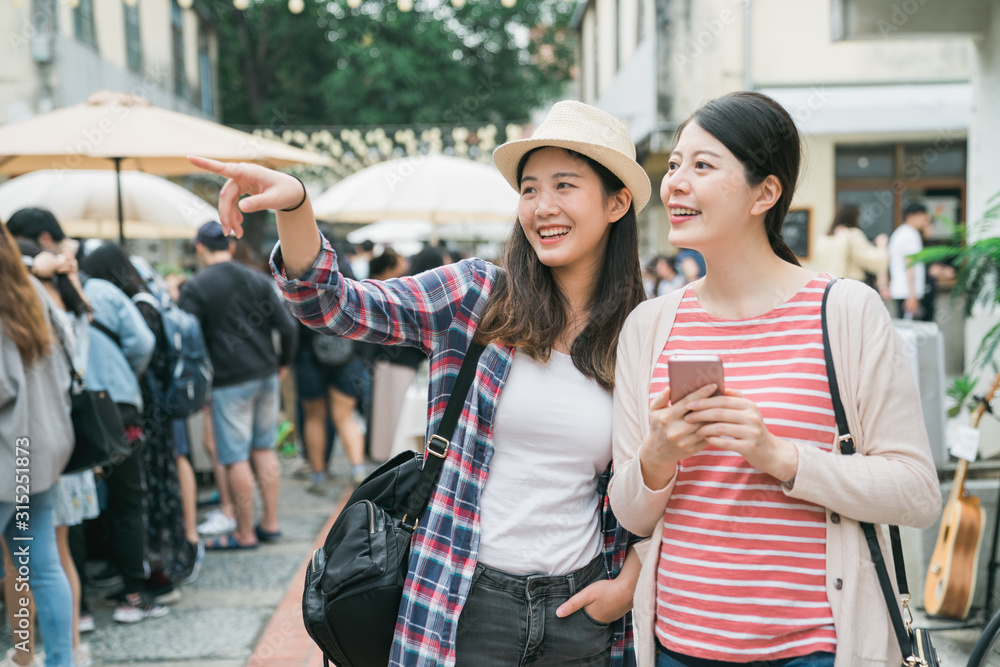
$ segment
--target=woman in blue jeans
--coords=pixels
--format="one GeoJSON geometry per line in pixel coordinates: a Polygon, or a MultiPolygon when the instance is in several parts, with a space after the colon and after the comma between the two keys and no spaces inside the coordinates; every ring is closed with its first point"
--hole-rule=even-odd
{"type": "MultiPolygon", "coordinates": [[[[0,225],[0,354],[0,528],[17,570],[4,575],[26,579],[34,595],[39,630],[44,638],[47,667],[72,667],[72,593],[57,551],[51,490],[73,449],[73,430],[70,414],[70,359],[74,339],[49,303],[43,287],[29,277],[14,240],[4,226],[0,225]]],[[[24,628],[13,627],[15,648],[11,660],[20,665],[17,646],[29,638],[30,624],[24,628]]],[[[6,600],[7,606],[14,606],[17,620],[19,600],[6,600]]]]}

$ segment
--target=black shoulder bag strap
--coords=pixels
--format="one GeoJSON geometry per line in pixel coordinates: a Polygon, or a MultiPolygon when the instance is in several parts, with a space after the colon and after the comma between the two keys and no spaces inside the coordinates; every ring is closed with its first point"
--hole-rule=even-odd
{"type": "MultiPolygon", "coordinates": [[[[909,622],[904,623],[892,586],[874,525],[866,522],[859,522],[865,536],[897,639],[904,657],[913,653],[908,630],[909,622]]],[[[841,400],[832,354],[827,319],[827,303],[830,292],[837,279],[833,279],[828,284],[823,295],[821,319],[826,368],[839,437],[838,446],[841,454],[848,455],[855,454],[856,448],[841,400]]],[[[889,526],[895,571],[900,595],[905,607],[909,596],[899,530],[897,526],[889,526]]]]}
{"type": "Polygon", "coordinates": [[[446,409],[435,434],[426,442],[426,456],[419,481],[409,496],[402,520],[402,526],[411,532],[415,531],[423,514],[427,507],[451,444],[450,440],[457,426],[462,409],[476,373],[478,361],[485,348],[482,344],[472,343],[467,351],[447,404],[446,409]]]}
{"type": "Polygon", "coordinates": [[[120,348],[124,349],[121,341],[117,334],[95,319],[91,319],[90,326],[102,332],[120,348]]]}

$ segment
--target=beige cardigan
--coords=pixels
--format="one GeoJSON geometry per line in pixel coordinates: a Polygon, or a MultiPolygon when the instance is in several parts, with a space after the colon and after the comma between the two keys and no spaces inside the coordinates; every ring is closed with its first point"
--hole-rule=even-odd
{"type": "Polygon", "coordinates": [[[864,280],[865,272],[877,274],[887,270],[889,260],[888,251],[873,244],[860,228],[847,228],[832,235],[823,236],[818,240],[814,266],[828,272],[835,276],[857,280],[864,280]]]}
{"type": "MultiPolygon", "coordinates": [[[[877,293],[861,283],[842,279],[831,290],[828,307],[831,344],[841,397],[860,454],[844,456],[797,444],[799,460],[794,486],[787,494],[827,508],[827,591],[838,639],[836,667],[899,666],[901,658],[867,545],[857,521],[927,528],[940,515],[941,498],[916,388],[903,346],[877,293]]],[[[614,404],[614,474],[609,491],[611,505],[620,523],[631,532],[653,538],[639,545],[642,567],[634,599],[638,667],[654,667],[655,577],[662,543],[662,519],[674,483],[659,491],[650,490],[643,482],[636,454],[649,428],[648,392],[654,366],[665,345],[684,289],[641,304],[627,319],[619,339],[614,404]]],[[[887,560],[891,560],[891,551],[882,546],[887,560]]]]}

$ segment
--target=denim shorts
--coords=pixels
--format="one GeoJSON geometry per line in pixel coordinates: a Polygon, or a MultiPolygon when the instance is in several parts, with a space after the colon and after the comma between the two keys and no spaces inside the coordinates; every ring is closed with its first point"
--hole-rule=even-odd
{"type": "Polygon", "coordinates": [[[299,399],[307,401],[327,397],[327,388],[332,388],[364,404],[371,391],[371,375],[363,359],[357,356],[343,366],[333,368],[320,365],[308,350],[303,350],[296,357],[294,364],[296,387],[299,399]]]}
{"type": "Polygon", "coordinates": [[[248,460],[251,450],[266,450],[275,446],[279,403],[279,383],[277,373],[267,377],[227,386],[213,388],[211,406],[212,421],[216,443],[218,462],[224,466],[248,460]]]}
{"type": "Polygon", "coordinates": [[[556,617],[556,609],[573,595],[593,582],[608,578],[603,556],[599,556],[584,567],[565,576],[533,575],[514,575],[477,564],[468,597],[458,622],[456,644],[457,667],[496,667],[566,665],[577,667],[608,667],[611,657],[613,623],[600,623],[581,610],[565,618],[556,617]]]}
{"type": "Polygon", "coordinates": [[[828,652],[815,652],[804,656],[775,660],[765,660],[739,663],[691,658],[671,652],[661,646],[657,640],[656,649],[656,667],[726,667],[730,665],[740,665],[740,667],[833,667],[836,654],[828,652]]]}

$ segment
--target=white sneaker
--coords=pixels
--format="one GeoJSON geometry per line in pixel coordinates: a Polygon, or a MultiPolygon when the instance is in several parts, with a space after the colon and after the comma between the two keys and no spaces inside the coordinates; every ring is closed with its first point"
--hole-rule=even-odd
{"type": "Polygon", "coordinates": [[[84,643],[80,643],[73,652],[74,667],[92,667],[93,663],[89,644],[84,643]]]}
{"type": "MultiPolygon", "coordinates": [[[[21,667],[21,665],[14,660],[17,649],[12,647],[7,652],[3,660],[0,660],[0,667],[21,667]]],[[[45,667],[45,663],[44,654],[40,652],[36,652],[34,657],[30,663],[25,667],[45,667]]]]}
{"type": "Polygon", "coordinates": [[[85,614],[80,617],[78,626],[79,632],[83,633],[92,632],[96,629],[96,627],[93,615],[89,614],[85,614]]]}
{"type": "Polygon", "coordinates": [[[197,532],[201,535],[217,535],[231,532],[236,530],[237,524],[235,518],[231,518],[226,515],[219,509],[215,509],[208,513],[205,521],[197,526],[197,532]]]}
{"type": "Polygon", "coordinates": [[[115,621],[122,623],[135,623],[150,618],[157,618],[162,617],[168,614],[170,610],[166,607],[155,603],[144,595],[142,595],[139,601],[135,603],[127,601],[120,605],[114,610],[113,617],[115,621]]]}

